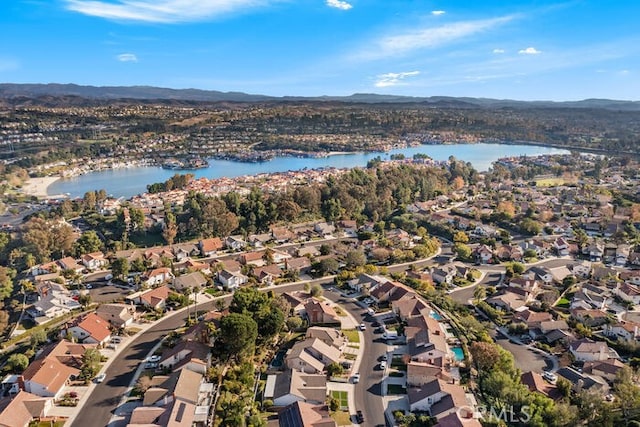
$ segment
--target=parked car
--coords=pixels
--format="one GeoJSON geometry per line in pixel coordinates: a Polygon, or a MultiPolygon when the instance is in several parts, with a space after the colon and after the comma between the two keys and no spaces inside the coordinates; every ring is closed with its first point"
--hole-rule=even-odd
{"type": "Polygon", "coordinates": [[[382,360],[379,365],[381,370],[385,370],[387,366],[387,364],[386,360],[382,360]]]}
{"type": "Polygon", "coordinates": [[[359,326],[359,328],[361,331],[365,331],[366,329],[366,325],[363,323],[362,322],[359,326]]]}
{"type": "Polygon", "coordinates": [[[548,371],[544,371],[542,375],[543,378],[551,383],[555,383],[557,380],[557,376],[553,373],[548,371]]]}
{"type": "Polygon", "coordinates": [[[97,383],[102,383],[106,378],[106,374],[104,373],[102,373],[98,375],[93,379],[97,383]]]}
{"type": "Polygon", "coordinates": [[[360,424],[364,423],[364,418],[363,414],[361,410],[358,410],[356,414],[356,421],[359,425],[360,424]]]}
{"type": "Polygon", "coordinates": [[[359,382],[360,378],[360,373],[356,373],[353,376],[352,381],[355,385],[356,384],[359,382]]]}
{"type": "Polygon", "coordinates": [[[148,362],[159,362],[161,358],[161,356],[159,355],[152,355],[152,356],[148,358],[148,362]]]}

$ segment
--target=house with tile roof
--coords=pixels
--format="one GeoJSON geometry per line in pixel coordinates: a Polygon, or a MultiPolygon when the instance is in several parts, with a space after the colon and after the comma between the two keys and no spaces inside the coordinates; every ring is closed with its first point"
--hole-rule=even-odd
{"type": "Polygon", "coordinates": [[[278,422],[274,426],[283,427],[336,427],[337,425],[331,416],[326,405],[316,405],[304,402],[297,401],[286,407],[278,414],[278,422]]]}
{"type": "Polygon", "coordinates": [[[98,270],[103,268],[109,263],[105,256],[104,252],[93,252],[91,253],[85,254],[81,256],[81,261],[85,268],[92,271],[98,270]]]}
{"type": "Polygon", "coordinates": [[[285,363],[288,368],[307,373],[323,373],[327,365],[340,362],[341,358],[341,352],[336,348],[323,342],[323,341],[317,338],[308,338],[294,344],[292,348],[288,350],[285,359],[285,363]]]}
{"type": "Polygon", "coordinates": [[[0,427],[25,427],[29,425],[32,420],[46,417],[53,406],[53,399],[43,397],[21,390],[18,394],[14,396],[0,412],[0,427]]]}
{"type": "Polygon", "coordinates": [[[64,333],[70,333],[78,342],[90,344],[104,345],[110,340],[111,336],[110,323],[95,313],[90,313],[82,317],[77,319],[66,327],[64,333]]]}
{"type": "Polygon", "coordinates": [[[305,303],[304,308],[305,317],[306,317],[310,325],[323,324],[340,324],[341,322],[339,317],[332,306],[329,303],[311,298],[305,303]]]}
{"type": "Polygon", "coordinates": [[[111,327],[116,328],[124,328],[130,325],[133,321],[136,314],[136,310],[134,306],[123,304],[114,304],[101,304],[96,311],[96,315],[108,322],[111,327]]]}
{"type": "Polygon", "coordinates": [[[244,284],[248,282],[249,278],[241,273],[224,269],[218,272],[217,277],[218,281],[228,290],[233,290],[238,288],[244,284]]]}
{"type": "Polygon", "coordinates": [[[294,370],[287,369],[285,372],[269,375],[267,378],[264,397],[273,401],[273,405],[277,407],[287,406],[295,402],[300,401],[315,404],[322,404],[326,401],[327,393],[327,379],[325,374],[309,374],[294,370]]]}
{"type": "Polygon", "coordinates": [[[557,387],[544,380],[544,378],[537,372],[530,371],[522,374],[521,377],[521,382],[532,392],[536,392],[553,399],[559,399],[561,395],[557,387]]]}
{"type": "Polygon", "coordinates": [[[165,349],[162,354],[159,364],[160,368],[176,371],[182,369],[187,369],[205,375],[208,369],[211,365],[211,358],[210,347],[198,341],[186,340],[180,340],[174,347],[165,349]]]}
{"type": "Polygon", "coordinates": [[[207,280],[205,276],[199,271],[195,271],[195,272],[184,274],[180,276],[174,277],[171,284],[171,287],[178,292],[182,292],[187,289],[200,289],[206,286],[207,280]]]}
{"type": "Polygon", "coordinates": [[[156,268],[145,273],[145,284],[149,286],[153,286],[157,285],[173,280],[174,276],[170,268],[166,267],[159,267],[161,268],[156,268]]]}
{"type": "Polygon", "coordinates": [[[61,362],[55,357],[44,357],[33,361],[22,374],[22,379],[24,386],[24,390],[37,396],[58,398],[62,392],[65,385],[67,385],[71,379],[76,377],[80,374],[80,370],[66,365],[61,362]]]}
{"type": "Polygon", "coordinates": [[[613,358],[618,359],[619,357],[616,351],[608,347],[608,345],[604,342],[594,341],[587,338],[586,338],[572,342],[569,347],[569,350],[576,360],[585,361],[601,361],[613,358]]]}
{"type": "Polygon", "coordinates": [[[218,237],[211,238],[203,239],[198,242],[198,245],[201,255],[206,257],[214,255],[224,247],[223,241],[218,237]]]}
{"type": "Polygon", "coordinates": [[[153,309],[164,309],[166,304],[166,300],[172,291],[168,286],[164,285],[151,289],[137,292],[126,297],[126,300],[142,306],[153,309]]]}

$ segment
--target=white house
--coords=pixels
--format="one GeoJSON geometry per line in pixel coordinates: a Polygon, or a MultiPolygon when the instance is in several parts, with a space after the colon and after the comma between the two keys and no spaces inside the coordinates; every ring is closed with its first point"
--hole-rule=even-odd
{"type": "Polygon", "coordinates": [[[82,264],[89,270],[95,271],[103,268],[109,263],[105,257],[104,253],[100,252],[93,252],[86,254],[82,255],[81,260],[82,264]]]}
{"type": "Polygon", "coordinates": [[[227,270],[223,270],[218,273],[218,279],[222,285],[226,288],[230,290],[238,288],[244,284],[248,282],[248,277],[238,272],[232,272],[227,270]]]}
{"type": "Polygon", "coordinates": [[[146,273],[146,279],[145,283],[150,286],[158,285],[170,280],[174,279],[174,276],[170,268],[166,267],[160,267],[162,268],[157,268],[146,273]]]}
{"type": "Polygon", "coordinates": [[[111,339],[110,323],[94,313],[90,313],[83,318],[79,318],[67,327],[67,332],[72,334],[75,339],[79,342],[93,344],[104,345],[111,339]]]}
{"type": "Polygon", "coordinates": [[[569,347],[570,352],[572,353],[576,360],[583,361],[601,361],[609,359],[617,359],[619,357],[616,351],[608,347],[607,343],[601,342],[597,342],[586,338],[572,342],[569,347]]]}

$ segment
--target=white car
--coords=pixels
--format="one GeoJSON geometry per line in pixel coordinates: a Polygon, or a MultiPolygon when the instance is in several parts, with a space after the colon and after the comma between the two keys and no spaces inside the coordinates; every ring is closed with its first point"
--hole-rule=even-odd
{"type": "Polygon", "coordinates": [[[357,384],[359,382],[360,378],[360,373],[355,373],[353,376],[352,380],[353,384],[357,384]]]}
{"type": "Polygon", "coordinates": [[[106,374],[104,373],[102,373],[97,376],[96,375],[95,379],[94,379],[96,383],[101,383],[105,380],[106,376],[106,374]]]}
{"type": "Polygon", "coordinates": [[[160,361],[161,357],[160,355],[151,355],[153,356],[149,357],[148,362],[155,363],[160,361]]]}
{"type": "Polygon", "coordinates": [[[387,366],[387,362],[384,360],[380,362],[380,366],[379,364],[381,370],[385,370],[387,366]]]}
{"type": "Polygon", "coordinates": [[[555,383],[557,380],[557,376],[553,373],[548,371],[544,371],[542,375],[543,378],[551,383],[555,383]]]}
{"type": "Polygon", "coordinates": [[[359,326],[359,328],[361,331],[365,331],[366,329],[366,325],[363,323],[362,322],[359,326]]]}

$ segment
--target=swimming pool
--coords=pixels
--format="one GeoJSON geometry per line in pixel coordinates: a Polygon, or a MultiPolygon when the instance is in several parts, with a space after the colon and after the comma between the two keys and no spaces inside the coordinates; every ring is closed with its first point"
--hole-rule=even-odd
{"type": "Polygon", "coordinates": [[[430,316],[434,319],[439,321],[442,320],[442,316],[439,313],[432,311],[430,312],[430,316]]]}
{"type": "Polygon", "coordinates": [[[463,349],[459,346],[455,346],[451,347],[451,351],[452,351],[454,355],[454,359],[457,361],[463,361],[464,359],[464,353],[463,349]]]}

